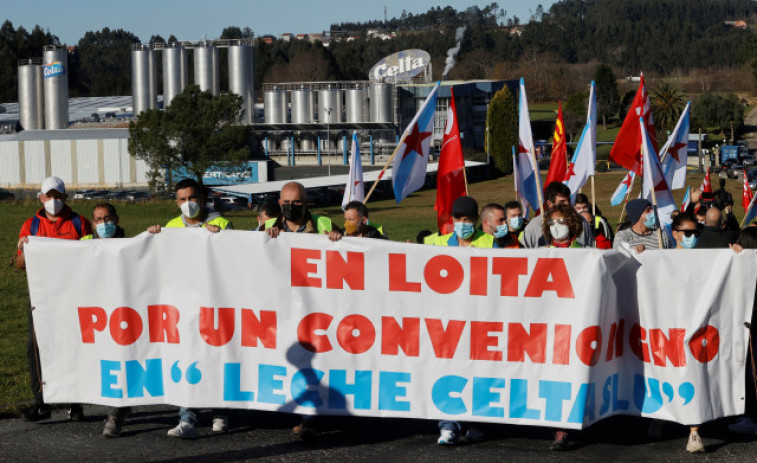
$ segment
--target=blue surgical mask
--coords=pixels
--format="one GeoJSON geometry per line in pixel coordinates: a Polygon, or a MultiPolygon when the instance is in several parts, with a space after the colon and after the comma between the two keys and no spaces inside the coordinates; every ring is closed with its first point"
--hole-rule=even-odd
{"type": "Polygon", "coordinates": [[[101,238],[111,238],[114,234],[116,230],[116,225],[111,222],[100,222],[96,226],[97,235],[101,238]]]}
{"type": "Polygon", "coordinates": [[[508,224],[509,222],[509,227],[514,230],[518,230],[523,225],[523,221],[524,221],[523,217],[517,216],[519,217],[513,217],[509,219],[508,224]]]}
{"type": "Polygon", "coordinates": [[[680,241],[681,246],[686,249],[692,249],[696,247],[698,240],[697,236],[693,235],[689,236],[683,236],[681,240],[680,241]]]}
{"type": "Polygon", "coordinates": [[[656,224],[655,216],[654,211],[647,213],[646,218],[644,225],[649,229],[654,229],[656,224]]]}
{"type": "Polygon", "coordinates": [[[493,232],[493,236],[497,238],[501,238],[507,235],[508,231],[509,232],[507,224],[502,224],[497,226],[495,231],[493,232]]]}
{"type": "Polygon", "coordinates": [[[474,231],[474,224],[467,222],[454,222],[454,230],[459,239],[467,239],[473,235],[474,231]]]}

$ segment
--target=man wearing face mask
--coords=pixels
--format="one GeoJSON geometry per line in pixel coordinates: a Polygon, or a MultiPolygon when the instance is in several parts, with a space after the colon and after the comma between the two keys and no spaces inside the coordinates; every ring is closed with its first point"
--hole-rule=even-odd
{"type": "Polygon", "coordinates": [[[350,201],[344,208],[344,235],[351,237],[359,237],[383,239],[388,239],[378,229],[369,224],[367,207],[361,201],[350,201]]]}
{"type": "MultiPolygon", "coordinates": [[[[618,250],[624,250],[629,247],[639,252],[650,249],[659,249],[658,237],[656,232],[657,226],[657,219],[651,203],[645,199],[633,199],[627,203],[626,210],[629,223],[629,227],[617,233],[613,245],[613,249],[618,250]]],[[[671,246],[667,233],[662,233],[663,248],[668,250],[671,246]]]]}
{"type": "Polygon", "coordinates": [[[265,222],[265,230],[273,239],[283,232],[309,233],[328,234],[332,242],[340,239],[342,235],[338,227],[327,217],[313,214],[309,211],[305,187],[297,182],[289,182],[281,188],[279,203],[281,207],[282,214],[279,218],[270,219],[265,222]]]}
{"type": "MultiPolygon", "coordinates": [[[[60,178],[52,176],[44,179],[38,197],[43,206],[35,215],[24,223],[21,229],[17,245],[18,251],[13,263],[14,267],[18,270],[25,270],[24,246],[28,241],[28,236],[39,236],[44,237],[77,240],[86,235],[92,233],[90,222],[85,218],[72,211],[65,203],[67,197],[64,183],[60,178]]],[[[33,407],[25,414],[25,419],[29,421],[36,421],[50,418],[51,414],[49,407],[45,404],[42,396],[41,375],[38,349],[35,336],[32,314],[30,307],[28,327],[27,357],[30,373],[31,386],[34,398],[33,407]]],[[[83,416],[81,406],[73,405],[69,412],[69,417],[74,420],[81,420],[83,416]]]]}
{"type": "Polygon", "coordinates": [[[522,217],[507,218],[507,210],[499,204],[491,203],[484,206],[481,211],[481,227],[484,232],[494,237],[499,248],[520,248],[522,246],[518,240],[517,231],[522,225],[522,217]]]}
{"type": "Polygon", "coordinates": [[[444,246],[475,247],[489,248],[498,247],[493,235],[484,232],[480,230],[476,230],[475,225],[478,220],[478,207],[476,201],[472,198],[468,196],[461,196],[454,201],[452,210],[454,231],[455,232],[440,236],[435,239],[434,244],[444,246]]]}
{"type": "MultiPolygon", "coordinates": [[[[233,229],[232,223],[219,212],[212,211],[205,207],[205,195],[199,183],[193,179],[188,178],[180,181],[175,185],[175,191],[176,203],[182,212],[180,216],[173,219],[166,224],[165,228],[187,228],[202,227],[211,232],[216,233],[224,229],[233,229]]],[[[153,225],[146,230],[150,233],[159,233],[161,229],[161,225],[153,225]]]]}

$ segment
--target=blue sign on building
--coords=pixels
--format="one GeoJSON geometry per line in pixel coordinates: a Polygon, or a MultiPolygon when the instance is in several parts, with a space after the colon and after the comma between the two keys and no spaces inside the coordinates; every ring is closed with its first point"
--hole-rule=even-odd
{"type": "MultiPolygon", "coordinates": [[[[222,166],[214,166],[208,169],[204,174],[202,180],[203,184],[207,186],[219,186],[234,185],[246,183],[257,183],[259,179],[258,161],[247,161],[240,170],[222,166]]],[[[189,175],[186,169],[182,168],[173,171],[171,174],[173,181],[175,182],[187,177],[194,177],[194,175],[189,175]]]]}

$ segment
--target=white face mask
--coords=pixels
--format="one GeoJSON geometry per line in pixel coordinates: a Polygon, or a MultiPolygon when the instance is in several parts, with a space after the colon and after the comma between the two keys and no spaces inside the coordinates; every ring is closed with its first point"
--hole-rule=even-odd
{"type": "Polygon", "coordinates": [[[50,199],[46,201],[45,200],[44,205],[45,211],[49,214],[55,216],[62,210],[64,204],[62,200],[58,199],[50,199]]]}
{"type": "Polygon", "coordinates": [[[556,223],[550,226],[550,232],[554,240],[562,240],[568,237],[569,233],[569,229],[568,225],[556,223]]]}
{"type": "Polygon", "coordinates": [[[195,201],[186,201],[180,205],[181,211],[185,217],[192,219],[198,216],[200,212],[200,205],[195,201]]]}

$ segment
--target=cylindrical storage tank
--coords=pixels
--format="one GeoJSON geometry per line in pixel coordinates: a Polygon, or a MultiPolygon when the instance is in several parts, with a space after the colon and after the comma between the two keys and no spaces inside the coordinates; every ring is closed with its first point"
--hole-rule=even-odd
{"type": "Polygon", "coordinates": [[[68,127],[69,118],[68,105],[68,64],[66,47],[58,45],[51,45],[43,47],[44,104],[44,114],[45,121],[44,125],[46,129],[64,129],[68,127]]]}
{"type": "Polygon", "coordinates": [[[298,135],[299,140],[300,144],[300,148],[303,150],[315,150],[315,136],[312,132],[306,131],[300,131],[298,135]]]}
{"type": "Polygon", "coordinates": [[[301,124],[308,124],[313,123],[312,92],[310,89],[303,86],[299,89],[293,90],[291,92],[291,117],[292,123],[301,124]]]}
{"type": "Polygon", "coordinates": [[[33,130],[44,129],[44,85],[43,70],[40,59],[19,60],[18,75],[19,109],[19,117],[21,126],[26,130],[33,130]]]}
{"type": "Polygon", "coordinates": [[[265,113],[265,124],[286,124],[287,118],[287,95],[284,90],[280,90],[274,87],[274,88],[267,90],[263,94],[263,110],[265,113]]]}
{"type": "Polygon", "coordinates": [[[217,47],[213,46],[213,50],[211,55],[212,63],[212,93],[215,95],[220,95],[220,51],[217,47]]]}
{"type": "Polygon", "coordinates": [[[145,111],[152,108],[151,103],[151,85],[150,62],[151,51],[149,47],[144,45],[139,44],[132,47],[131,56],[132,97],[132,114],[136,116],[145,111]]]}
{"type": "Polygon", "coordinates": [[[182,92],[186,86],[187,76],[186,77],[187,57],[185,49],[179,43],[172,43],[165,46],[163,50],[163,108],[167,108],[173,98],[182,92]]]}
{"type": "Polygon", "coordinates": [[[363,122],[367,122],[371,121],[370,114],[369,90],[368,87],[363,87],[363,93],[362,97],[363,101],[363,122]]]}
{"type": "Polygon", "coordinates": [[[389,123],[393,122],[392,86],[391,84],[383,83],[375,83],[370,85],[370,104],[371,122],[378,122],[389,123]]]}
{"type": "Polygon", "coordinates": [[[364,113],[363,109],[364,99],[364,92],[361,87],[346,89],[345,92],[346,118],[347,123],[357,123],[366,122],[363,118],[364,113]]]}
{"type": "Polygon", "coordinates": [[[319,90],[318,99],[319,119],[319,123],[323,124],[332,123],[337,123],[342,122],[342,113],[341,90],[334,88],[329,88],[325,89],[319,90]]]}
{"type": "Polygon", "coordinates": [[[155,50],[151,49],[149,51],[149,81],[150,109],[157,109],[157,72],[158,72],[156,60],[156,54],[155,50]]]}
{"type": "Polygon", "coordinates": [[[209,91],[215,95],[220,94],[220,86],[218,64],[218,49],[208,41],[197,46],[194,50],[194,79],[195,85],[199,86],[202,91],[209,91]]]}
{"type": "Polygon", "coordinates": [[[254,103],[252,91],[253,54],[253,50],[251,46],[242,44],[237,44],[228,46],[229,74],[229,91],[243,97],[243,107],[244,111],[243,122],[250,125],[253,122],[254,110],[254,103]]]}
{"type": "Polygon", "coordinates": [[[189,52],[188,49],[181,46],[181,59],[180,63],[181,75],[181,84],[182,92],[189,84],[189,80],[188,73],[189,75],[188,60],[188,56],[189,52]]]}

